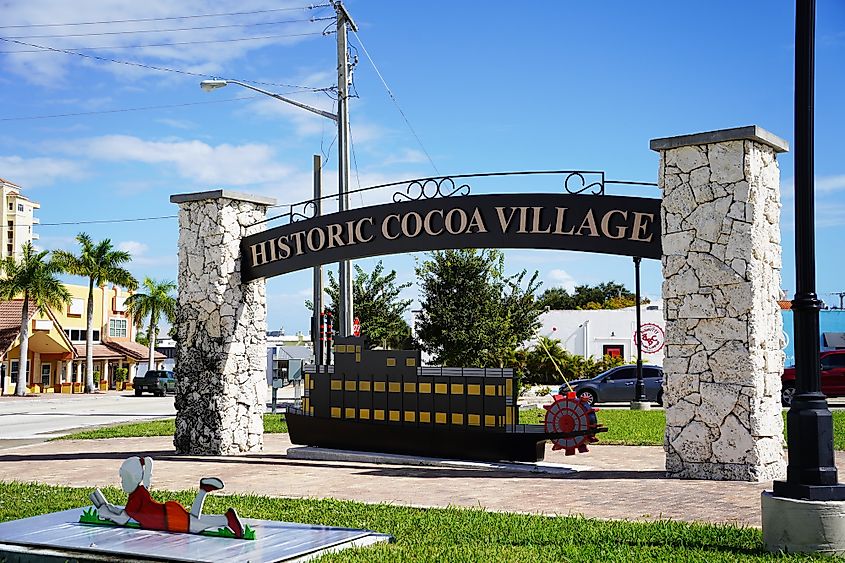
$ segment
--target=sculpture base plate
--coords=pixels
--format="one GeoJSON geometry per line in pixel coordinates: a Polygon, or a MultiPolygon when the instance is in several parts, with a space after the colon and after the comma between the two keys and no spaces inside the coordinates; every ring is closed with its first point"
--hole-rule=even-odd
{"type": "Polygon", "coordinates": [[[179,561],[215,562],[220,561],[249,561],[253,563],[268,563],[310,560],[327,552],[352,547],[359,547],[392,540],[391,536],[363,530],[263,520],[243,519],[256,533],[256,540],[241,540],[116,527],[104,527],[81,524],[78,520],[85,507],[0,523],[0,559],[10,562],[51,561],[133,561],[146,562],[179,561]]]}

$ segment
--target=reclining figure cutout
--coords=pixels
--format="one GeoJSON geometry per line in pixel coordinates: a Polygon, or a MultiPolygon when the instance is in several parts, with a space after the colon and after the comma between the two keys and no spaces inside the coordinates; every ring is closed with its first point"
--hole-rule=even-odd
{"type": "Polygon", "coordinates": [[[80,523],[108,526],[115,526],[155,530],[176,533],[188,533],[219,537],[255,540],[255,531],[248,526],[244,526],[234,508],[229,508],[224,515],[202,515],[202,509],[207,493],[224,488],[222,480],[216,477],[202,478],[199,484],[199,490],[189,512],[179,502],[171,500],[160,503],[151,498],[149,491],[153,467],[153,458],[130,457],[123,462],[119,471],[122,487],[129,496],[125,507],[116,506],[108,502],[101,491],[97,489],[89,495],[95,507],[85,510],[80,517],[80,523]]]}

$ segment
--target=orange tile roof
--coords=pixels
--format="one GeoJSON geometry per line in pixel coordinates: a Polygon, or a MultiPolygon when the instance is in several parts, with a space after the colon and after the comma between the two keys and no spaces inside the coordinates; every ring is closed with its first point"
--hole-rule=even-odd
{"type": "MultiPolygon", "coordinates": [[[[0,354],[5,354],[20,334],[22,316],[23,300],[21,299],[0,302],[0,354]]],[[[35,315],[35,307],[30,307],[29,316],[30,319],[35,315]]]]}
{"type": "MultiPolygon", "coordinates": [[[[109,348],[133,359],[138,360],[147,360],[149,355],[149,349],[141,344],[133,341],[110,341],[103,343],[109,348]]],[[[154,359],[159,360],[165,360],[166,356],[155,350],[154,355],[154,359]]]]}
{"type": "MultiPolygon", "coordinates": [[[[93,344],[92,348],[93,358],[94,361],[103,360],[117,360],[122,359],[124,355],[109,348],[103,344],[93,344]]],[[[86,348],[85,344],[74,344],[74,347],[78,356],[83,359],[86,358],[86,348]]]]}

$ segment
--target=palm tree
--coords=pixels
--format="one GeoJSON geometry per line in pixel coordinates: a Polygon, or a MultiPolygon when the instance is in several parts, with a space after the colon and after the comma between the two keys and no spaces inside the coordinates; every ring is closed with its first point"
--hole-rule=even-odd
{"type": "Polygon", "coordinates": [[[71,299],[71,294],[55,276],[63,271],[55,258],[45,261],[48,251],[36,252],[31,242],[26,242],[22,248],[22,258],[18,262],[12,255],[0,261],[0,300],[10,300],[23,293],[20,341],[20,359],[18,377],[15,394],[22,397],[26,390],[26,375],[27,371],[30,306],[34,306],[36,310],[43,313],[48,309],[57,309],[67,305],[71,299]]]}
{"type": "Polygon", "coordinates": [[[148,339],[149,345],[148,369],[154,369],[154,360],[155,344],[158,332],[158,326],[162,313],[170,323],[174,323],[176,312],[176,299],[170,294],[177,289],[176,283],[169,281],[159,281],[146,277],[142,285],[146,293],[137,293],[129,297],[125,302],[127,310],[134,318],[137,326],[140,327],[143,319],[149,317],[148,339]]]}
{"type": "Polygon", "coordinates": [[[87,306],[86,333],[86,381],[85,392],[89,393],[95,391],[93,375],[93,342],[94,286],[100,287],[107,283],[116,284],[130,290],[134,290],[137,286],[137,280],[122,265],[132,259],[128,252],[114,249],[109,238],[95,244],[87,233],[79,233],[76,238],[82,250],[78,256],[70,252],[58,250],[54,252],[54,258],[67,273],[89,278],[89,290],[87,306]]]}

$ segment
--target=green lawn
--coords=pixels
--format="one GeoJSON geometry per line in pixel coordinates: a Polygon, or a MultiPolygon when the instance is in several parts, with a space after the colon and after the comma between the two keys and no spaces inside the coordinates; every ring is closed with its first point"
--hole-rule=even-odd
{"type": "MultiPolygon", "coordinates": [[[[778,557],[765,553],[760,530],[733,526],[689,524],[665,521],[650,523],[593,520],[576,517],[548,517],[487,512],[477,509],[422,509],[383,505],[371,505],[347,501],[210,495],[206,500],[205,512],[222,513],[232,505],[242,517],[280,520],[369,529],[394,535],[395,544],[348,550],[320,558],[324,562],[423,562],[432,561],[479,562],[626,562],[633,561],[696,562],[793,561],[822,561],[820,557],[798,556],[778,557]]],[[[89,489],[15,483],[0,483],[0,522],[87,505],[89,489]]],[[[157,500],[175,499],[189,506],[195,493],[190,491],[175,492],[152,491],[157,500]]],[[[111,502],[123,505],[126,496],[118,489],[108,488],[102,491],[111,502]]]]}
{"type": "MultiPolygon", "coordinates": [[[[665,422],[664,410],[634,411],[623,409],[600,409],[597,414],[598,420],[608,428],[608,432],[599,434],[600,444],[619,445],[662,445],[665,422]]],[[[171,436],[176,429],[174,419],[164,419],[149,422],[122,424],[74,433],[55,439],[96,439],[126,437],[171,436]]],[[[833,410],[834,430],[834,446],[836,450],[845,451],[845,410],[833,410]]],[[[264,430],[268,433],[287,433],[287,426],[281,415],[269,415],[264,416],[264,430]]],[[[539,408],[520,411],[520,423],[537,424],[542,423],[546,410],[539,408]]]]}
{"type": "MultiPolygon", "coordinates": [[[[599,434],[599,443],[615,445],[662,445],[665,425],[665,414],[663,410],[641,411],[633,411],[625,409],[604,409],[599,408],[597,415],[598,421],[608,427],[608,432],[599,434]]],[[[845,410],[832,410],[834,429],[834,449],[845,452],[845,410]]],[[[525,423],[541,423],[546,411],[540,408],[521,411],[520,420],[525,423]]],[[[784,411],[784,435],[786,438],[786,411],[784,411]]]]}
{"type": "MultiPolygon", "coordinates": [[[[133,437],[172,436],[175,432],[175,418],[171,418],[137,423],[120,424],[87,430],[55,438],[56,440],[79,439],[99,439],[133,437]]],[[[281,415],[265,414],[264,419],[264,432],[269,433],[287,433],[287,426],[281,415]]]]}

